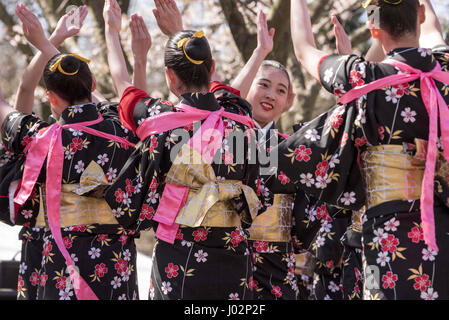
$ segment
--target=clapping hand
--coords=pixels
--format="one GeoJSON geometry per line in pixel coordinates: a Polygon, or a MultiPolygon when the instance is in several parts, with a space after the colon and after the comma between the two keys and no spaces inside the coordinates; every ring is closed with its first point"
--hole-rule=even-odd
{"type": "Polygon", "coordinates": [[[122,24],[121,9],[119,5],[116,0],[106,0],[104,8],[103,15],[105,21],[106,27],[113,31],[117,33],[120,33],[121,28],[122,24]]]}
{"type": "Polygon", "coordinates": [[[51,37],[51,38],[56,45],[57,46],[62,43],[67,39],[76,35],[79,33],[88,14],[87,6],[82,6],[78,8],[73,10],[61,17],[58,23],[56,28],[51,37]]]}
{"type": "Polygon", "coordinates": [[[346,55],[351,54],[353,53],[351,41],[350,41],[349,37],[340,23],[337,17],[333,14],[331,18],[332,22],[334,25],[334,31],[336,38],[336,43],[338,54],[342,55],[346,55]]]}
{"type": "Polygon", "coordinates": [[[178,32],[183,30],[183,23],[181,13],[174,0],[155,0],[156,9],[153,10],[153,13],[157,21],[158,26],[163,33],[168,36],[171,36],[178,32]]]}
{"type": "Polygon", "coordinates": [[[131,45],[133,54],[136,59],[146,59],[148,53],[152,45],[152,40],[146,25],[142,17],[136,13],[131,16],[130,24],[129,24],[131,32],[131,45]]]}

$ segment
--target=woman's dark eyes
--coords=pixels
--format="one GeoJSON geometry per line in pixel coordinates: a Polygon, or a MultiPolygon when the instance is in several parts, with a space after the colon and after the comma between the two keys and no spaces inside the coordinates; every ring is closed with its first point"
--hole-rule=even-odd
{"type": "Polygon", "coordinates": [[[264,87],[268,87],[268,85],[264,83],[259,83],[259,85],[264,87]]]}

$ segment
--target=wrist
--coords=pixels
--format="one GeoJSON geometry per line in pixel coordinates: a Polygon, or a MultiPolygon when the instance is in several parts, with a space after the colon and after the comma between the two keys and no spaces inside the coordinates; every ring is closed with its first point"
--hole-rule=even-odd
{"type": "Polygon", "coordinates": [[[268,50],[262,47],[259,47],[258,45],[254,51],[254,55],[263,59],[265,59],[269,54],[272,50],[268,50]]]}
{"type": "Polygon", "coordinates": [[[147,63],[147,55],[144,56],[140,55],[134,55],[134,65],[140,67],[146,67],[147,63]]]}
{"type": "Polygon", "coordinates": [[[61,36],[54,34],[52,34],[49,39],[50,43],[55,47],[58,48],[65,40],[65,38],[61,36]]]}

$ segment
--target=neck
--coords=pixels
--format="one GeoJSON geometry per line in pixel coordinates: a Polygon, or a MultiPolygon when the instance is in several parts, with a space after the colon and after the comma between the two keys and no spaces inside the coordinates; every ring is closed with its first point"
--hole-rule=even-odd
{"type": "Polygon", "coordinates": [[[264,129],[270,122],[271,124],[271,121],[268,122],[264,121],[259,121],[255,119],[254,119],[256,123],[260,126],[260,129],[264,129]]]}
{"type": "Polygon", "coordinates": [[[206,86],[204,87],[195,88],[197,87],[185,88],[183,88],[176,93],[176,95],[179,99],[182,95],[195,92],[207,92],[209,91],[209,87],[206,86]]]}
{"type": "Polygon", "coordinates": [[[392,50],[399,48],[414,47],[419,47],[419,38],[415,35],[410,35],[397,40],[392,38],[388,36],[386,36],[381,40],[383,49],[385,54],[386,54],[392,50]]]}

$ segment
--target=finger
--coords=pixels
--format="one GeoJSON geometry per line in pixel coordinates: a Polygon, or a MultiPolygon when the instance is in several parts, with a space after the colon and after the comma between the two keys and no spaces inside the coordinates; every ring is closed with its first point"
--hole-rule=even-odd
{"type": "Polygon", "coordinates": [[[153,14],[155,17],[158,22],[160,19],[160,15],[158,10],[157,9],[153,9],[153,14]]]}
{"type": "Polygon", "coordinates": [[[144,17],[139,17],[139,22],[142,33],[144,37],[145,38],[149,38],[150,35],[146,24],[143,18],[144,17]]]}
{"type": "Polygon", "coordinates": [[[161,0],[160,3],[161,1],[161,6],[164,11],[165,12],[167,12],[168,11],[167,2],[166,0],[161,0]]]}
{"type": "Polygon", "coordinates": [[[24,24],[28,26],[32,26],[34,24],[32,20],[30,18],[25,12],[22,7],[19,7],[17,11],[17,14],[19,18],[22,22],[24,24]]]}
{"type": "Polygon", "coordinates": [[[158,10],[163,10],[162,7],[161,2],[162,1],[158,0],[153,1],[155,2],[156,8],[158,10]]]}
{"type": "Polygon", "coordinates": [[[168,3],[168,5],[172,11],[176,11],[174,12],[178,11],[178,8],[174,0],[169,0],[168,3]]]}
{"type": "Polygon", "coordinates": [[[269,32],[270,38],[272,38],[273,39],[275,35],[275,30],[276,32],[275,28],[271,28],[269,32]]]}
{"type": "Polygon", "coordinates": [[[136,25],[139,35],[140,38],[143,39],[145,38],[145,34],[143,24],[142,17],[141,17],[137,15],[136,18],[136,25]]]}

